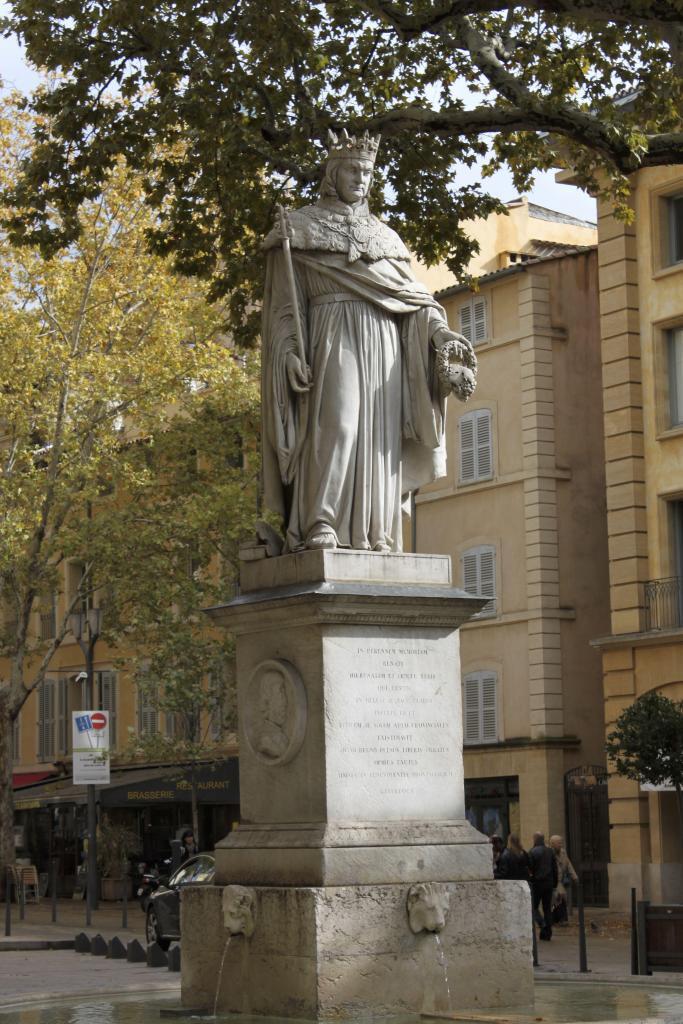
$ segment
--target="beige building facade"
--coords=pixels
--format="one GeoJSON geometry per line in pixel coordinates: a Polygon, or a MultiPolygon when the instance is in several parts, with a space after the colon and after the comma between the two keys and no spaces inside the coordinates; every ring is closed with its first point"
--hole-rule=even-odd
{"type": "MultiPolygon", "coordinates": [[[[603,375],[611,620],[608,634],[595,641],[603,656],[606,728],[608,732],[618,714],[640,696],[654,689],[675,701],[683,698],[683,170],[679,166],[640,171],[632,182],[634,218],[630,226],[617,220],[606,205],[599,213],[600,302],[603,375]]],[[[633,886],[641,897],[657,902],[683,902],[683,865],[675,792],[644,792],[637,783],[612,775],[609,783],[612,848],[610,887],[612,906],[627,907],[633,886]]]]}
{"type": "MultiPolygon", "coordinates": [[[[527,846],[534,831],[565,834],[570,824],[577,856],[582,842],[580,812],[572,825],[565,796],[572,781],[586,790],[601,786],[605,768],[601,667],[599,655],[590,645],[598,623],[608,624],[608,581],[596,246],[546,243],[544,256],[529,216],[521,241],[510,240],[505,252],[488,254],[488,263],[501,268],[481,278],[478,293],[456,286],[439,293],[452,327],[472,337],[480,366],[477,392],[466,406],[450,400],[447,431],[448,477],[420,490],[415,502],[414,537],[417,549],[451,554],[456,584],[491,596],[485,611],[462,629],[466,796],[469,820],[489,834],[517,831],[527,846]]],[[[606,903],[608,846],[606,790],[602,785],[602,825],[593,865],[583,865],[589,901],[606,903]]]]}

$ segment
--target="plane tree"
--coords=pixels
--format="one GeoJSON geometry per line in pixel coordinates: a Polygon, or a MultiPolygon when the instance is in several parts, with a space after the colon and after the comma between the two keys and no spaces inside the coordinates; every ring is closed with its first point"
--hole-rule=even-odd
{"type": "Polygon", "coordinates": [[[31,60],[48,71],[48,80],[30,102],[42,117],[36,128],[36,145],[12,194],[17,213],[9,223],[14,240],[35,242],[48,252],[75,239],[79,229],[78,208],[101,188],[121,154],[143,175],[146,200],[157,214],[148,236],[156,253],[172,254],[178,268],[209,280],[213,295],[227,296],[235,331],[254,338],[261,277],[259,240],[272,224],[275,204],[284,196],[299,202],[316,193],[329,129],[382,132],[374,205],[427,263],[445,259],[454,271],[465,265],[477,244],[463,232],[461,221],[501,208],[487,192],[485,175],[504,163],[511,168],[517,188],[524,190],[536,170],[563,163],[575,169],[580,183],[612,196],[625,216],[628,175],[642,167],[681,161],[683,134],[680,129],[683,8],[681,0],[341,0],[301,0],[170,0],[160,3],[120,0],[111,6],[90,0],[9,0],[3,31],[17,33],[31,60]],[[484,160],[483,181],[460,187],[452,171],[458,160],[470,165],[484,160]]]}

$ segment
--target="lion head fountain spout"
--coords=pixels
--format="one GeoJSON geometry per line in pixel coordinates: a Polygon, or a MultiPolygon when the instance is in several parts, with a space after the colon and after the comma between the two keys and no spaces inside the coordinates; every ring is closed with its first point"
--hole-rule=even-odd
{"type": "Polygon", "coordinates": [[[407,909],[410,928],[414,934],[418,934],[423,931],[438,933],[442,931],[445,926],[448,914],[450,897],[449,891],[444,884],[427,882],[415,884],[409,889],[407,899],[407,909]]]}
{"type": "Polygon", "coordinates": [[[239,885],[228,885],[223,889],[222,904],[224,926],[232,936],[243,934],[247,939],[252,936],[255,926],[255,895],[252,889],[239,885]]]}

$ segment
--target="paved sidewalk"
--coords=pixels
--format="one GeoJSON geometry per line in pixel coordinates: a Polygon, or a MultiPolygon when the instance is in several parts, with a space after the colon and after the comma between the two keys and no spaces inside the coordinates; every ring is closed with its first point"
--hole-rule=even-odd
{"type": "Polygon", "coordinates": [[[554,926],[552,941],[538,941],[538,966],[535,971],[536,980],[565,980],[604,981],[665,986],[683,986],[683,973],[669,973],[658,972],[649,976],[631,976],[630,915],[591,908],[586,910],[586,940],[588,973],[580,973],[578,920],[575,912],[566,928],[554,926]]]}
{"type": "Polygon", "coordinates": [[[19,906],[12,904],[11,936],[5,937],[5,903],[0,904],[0,953],[21,949],[49,948],[49,943],[63,944],[74,939],[75,935],[83,931],[91,937],[99,933],[107,940],[117,935],[124,943],[135,937],[144,943],[145,917],[138,903],[132,900],[128,905],[128,929],[122,929],[122,904],[100,901],[99,909],[92,914],[92,926],[86,927],[84,901],[58,900],[56,924],[51,921],[52,910],[50,901],[43,900],[40,904],[26,903],[24,922],[19,920],[19,906]]]}
{"type": "Polygon", "coordinates": [[[6,951],[0,955],[0,1010],[25,1002],[45,1002],[53,999],[111,995],[136,992],[153,993],[166,992],[180,996],[180,973],[170,973],[166,968],[150,968],[143,964],[136,964],[76,953],[72,950],[52,950],[48,951],[6,951]]]}

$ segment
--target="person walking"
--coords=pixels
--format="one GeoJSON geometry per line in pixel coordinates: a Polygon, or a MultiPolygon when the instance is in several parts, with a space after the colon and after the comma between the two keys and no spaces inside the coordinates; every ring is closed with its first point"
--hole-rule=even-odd
{"type": "Polygon", "coordinates": [[[497,878],[511,880],[515,879],[524,880],[530,883],[530,867],[529,856],[523,848],[516,833],[509,833],[507,845],[500,856],[497,867],[497,878]]]}
{"type": "Polygon", "coordinates": [[[539,935],[540,940],[549,941],[552,937],[552,904],[553,892],[557,886],[557,865],[554,853],[545,843],[544,835],[537,831],[533,836],[533,845],[529,853],[532,887],[532,900],[535,918],[541,925],[539,935]],[[538,908],[540,902],[543,912],[541,921],[538,916],[538,908]]]}
{"type": "Polygon", "coordinates": [[[553,893],[552,910],[553,922],[561,926],[568,926],[568,910],[567,887],[578,882],[578,876],[563,845],[563,837],[559,835],[553,835],[550,839],[550,846],[555,857],[557,869],[557,883],[553,893]]]}

